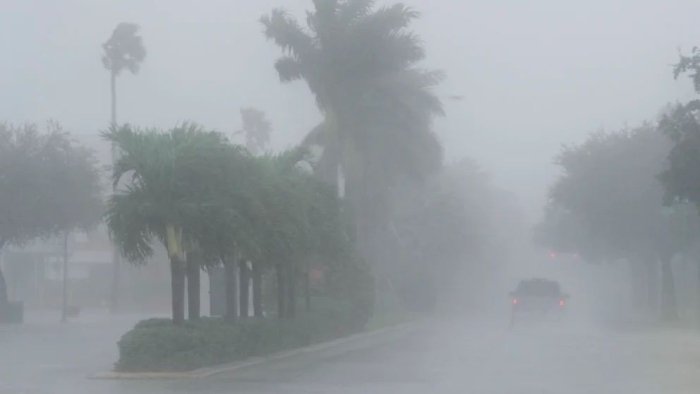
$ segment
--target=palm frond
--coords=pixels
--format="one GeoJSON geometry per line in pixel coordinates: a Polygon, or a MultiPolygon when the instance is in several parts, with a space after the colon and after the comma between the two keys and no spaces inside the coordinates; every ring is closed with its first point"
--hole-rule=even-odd
{"type": "Polygon", "coordinates": [[[349,27],[368,16],[376,4],[376,0],[346,0],[339,6],[338,13],[338,20],[344,25],[349,27]]]}
{"type": "Polygon", "coordinates": [[[153,212],[155,207],[144,189],[129,186],[125,192],[115,194],[110,198],[105,218],[110,234],[121,254],[134,263],[142,263],[154,253],[151,244],[154,233],[154,221],[158,214],[153,212]]]}
{"type": "Polygon", "coordinates": [[[403,4],[399,3],[394,5],[383,7],[375,11],[368,15],[359,22],[356,28],[359,31],[365,30],[374,32],[375,34],[388,35],[398,34],[408,27],[412,21],[416,19],[420,16],[419,12],[403,4]]]}
{"type": "Polygon", "coordinates": [[[102,45],[104,52],[102,59],[104,67],[116,75],[118,75],[122,70],[127,69],[134,74],[139,71],[140,64],[145,58],[146,52],[142,39],[138,34],[139,25],[131,23],[120,23],[114,30],[110,38],[102,45]]]}
{"type": "Polygon", "coordinates": [[[278,59],[275,64],[276,69],[280,78],[281,82],[289,82],[293,81],[298,80],[304,77],[302,65],[300,61],[293,57],[289,56],[285,56],[278,59]]]}
{"type": "Polygon", "coordinates": [[[265,36],[277,44],[284,52],[298,59],[308,55],[314,50],[313,40],[302,28],[297,21],[292,18],[283,10],[279,9],[275,9],[268,15],[262,17],[260,22],[264,25],[265,36]]]}

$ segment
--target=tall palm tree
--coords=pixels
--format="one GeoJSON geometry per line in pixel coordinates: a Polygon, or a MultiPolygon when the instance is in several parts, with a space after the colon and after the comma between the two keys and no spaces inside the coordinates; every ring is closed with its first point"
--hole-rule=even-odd
{"type": "Polygon", "coordinates": [[[116,100],[116,78],[120,75],[122,71],[127,70],[134,74],[138,73],[141,62],[145,59],[146,51],[141,36],[138,35],[139,25],[132,23],[122,22],[116,26],[111,36],[102,46],[104,52],[102,58],[103,65],[110,72],[111,106],[111,125],[117,125],[116,100]]]}
{"type": "MultiPolygon", "coordinates": [[[[143,45],[142,38],[137,34],[140,27],[136,24],[123,22],[116,26],[111,36],[102,46],[104,52],[102,58],[103,65],[110,72],[111,112],[110,127],[117,128],[117,109],[116,80],[123,70],[129,70],[132,74],[136,74],[139,70],[141,62],[145,59],[146,51],[143,45]]],[[[113,269],[112,286],[110,298],[110,308],[113,312],[117,309],[118,302],[120,267],[120,257],[115,248],[113,255],[113,269]]],[[[114,146],[112,146],[112,160],[114,163],[114,146]]]]}
{"type": "Polygon", "coordinates": [[[127,125],[105,133],[105,138],[114,144],[121,152],[114,165],[112,179],[114,184],[124,181],[124,189],[114,192],[108,203],[107,222],[112,236],[123,255],[132,262],[144,262],[153,252],[152,245],[155,240],[160,240],[167,250],[171,267],[172,315],[175,325],[184,321],[184,300],[186,257],[186,245],[199,242],[197,231],[203,227],[202,221],[212,216],[209,212],[215,205],[216,191],[225,183],[221,173],[221,167],[229,153],[222,136],[217,133],[205,131],[193,124],[184,124],[165,133],[153,131],[134,130],[127,125]]]}
{"type": "MultiPolygon", "coordinates": [[[[305,142],[309,145],[318,145],[324,148],[319,171],[325,173],[325,177],[338,183],[346,182],[348,196],[354,208],[359,235],[367,240],[375,238],[370,232],[386,225],[389,211],[387,204],[394,182],[403,177],[421,177],[440,167],[442,154],[440,145],[431,129],[431,118],[442,113],[441,101],[430,91],[443,78],[440,72],[423,70],[417,65],[426,56],[417,36],[408,30],[409,24],[419,16],[417,12],[401,4],[377,8],[374,0],[315,0],[313,11],[308,12],[305,28],[283,10],[277,9],[262,18],[266,36],[279,46],[284,54],[275,65],[282,82],[305,80],[309,87],[325,120],[308,135],[305,142]]],[[[361,248],[367,253],[368,243],[360,240],[361,248]]]]}

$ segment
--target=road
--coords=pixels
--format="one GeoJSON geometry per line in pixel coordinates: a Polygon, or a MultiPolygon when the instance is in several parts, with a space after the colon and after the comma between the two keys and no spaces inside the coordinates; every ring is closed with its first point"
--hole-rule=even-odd
{"type": "Polygon", "coordinates": [[[204,379],[159,381],[101,381],[85,379],[88,374],[109,369],[116,355],[114,341],[139,317],[125,316],[105,323],[99,319],[78,321],[61,326],[57,324],[28,324],[22,327],[5,327],[0,329],[0,394],[132,393],[137,394],[195,393],[291,393],[296,394],[319,393],[390,393],[565,394],[589,393],[602,394],[695,394],[700,392],[700,333],[690,330],[650,329],[605,329],[577,322],[555,326],[532,325],[508,330],[500,319],[435,321],[425,322],[414,327],[351,342],[339,346],[204,379]]]}

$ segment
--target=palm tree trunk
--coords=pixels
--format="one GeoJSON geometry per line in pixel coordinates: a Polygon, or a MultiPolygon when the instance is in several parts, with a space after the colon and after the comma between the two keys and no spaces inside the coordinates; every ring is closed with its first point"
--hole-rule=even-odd
{"type": "MultiPolygon", "coordinates": [[[[6,308],[4,308],[9,302],[7,284],[2,270],[2,266],[0,264],[0,312],[6,308]]],[[[0,240],[0,256],[2,253],[2,251],[6,241],[0,240]]]]}
{"type": "Polygon", "coordinates": [[[278,316],[280,318],[287,318],[286,286],[286,282],[284,268],[282,264],[278,264],[276,267],[277,300],[278,316]]]}
{"type": "Polygon", "coordinates": [[[61,318],[61,322],[66,322],[68,315],[68,276],[68,231],[65,230],[63,240],[63,278],[62,299],[61,318]]]}
{"type": "Polygon", "coordinates": [[[2,267],[0,267],[0,310],[9,303],[8,293],[6,281],[4,275],[2,271],[2,267]]]}
{"type": "Polygon", "coordinates": [[[286,276],[287,284],[286,288],[288,292],[287,295],[287,318],[294,318],[296,315],[296,277],[294,273],[294,268],[290,263],[288,266],[288,272],[286,276]]]}
{"type": "Polygon", "coordinates": [[[111,104],[111,125],[116,127],[117,121],[117,117],[116,108],[117,104],[116,87],[116,74],[113,70],[110,74],[110,82],[111,104]]]}
{"type": "Polygon", "coordinates": [[[120,271],[121,261],[119,252],[116,247],[113,246],[112,261],[112,278],[110,296],[110,306],[109,304],[110,313],[115,313],[119,310],[120,276],[120,271]]]}
{"type": "Polygon", "coordinates": [[[200,317],[200,267],[198,259],[190,259],[188,255],[187,264],[187,286],[188,308],[188,316],[189,320],[198,320],[200,317]]]}
{"type": "Polygon", "coordinates": [[[644,288],[645,290],[644,272],[644,268],[641,262],[642,259],[636,255],[631,255],[631,257],[627,257],[627,264],[629,268],[630,281],[631,285],[631,292],[630,294],[633,306],[636,310],[643,311],[645,306],[644,288]]]}
{"type": "Polygon", "coordinates": [[[310,273],[308,269],[304,274],[304,286],[305,306],[306,310],[308,313],[311,309],[310,285],[310,279],[309,277],[310,273]]]}
{"type": "Polygon", "coordinates": [[[184,314],[185,298],[185,278],[186,272],[185,262],[178,257],[171,257],[171,294],[172,298],[171,302],[172,306],[172,317],[174,325],[180,325],[184,323],[185,313],[184,314]]]}
{"type": "Polygon", "coordinates": [[[647,294],[647,304],[648,310],[654,314],[658,313],[658,283],[659,279],[658,274],[658,262],[655,258],[647,257],[645,262],[647,284],[646,288],[647,294]]]}
{"type": "MultiPolygon", "coordinates": [[[[698,272],[697,270],[698,276],[697,286],[698,296],[698,306],[700,306],[700,264],[698,264],[698,272]]],[[[0,275],[1,277],[1,273],[0,271],[0,275]]],[[[1,303],[1,299],[0,301],[1,303]]]]}
{"type": "Polygon", "coordinates": [[[662,262],[661,271],[662,280],[661,301],[661,315],[663,320],[678,320],[678,311],[677,309],[675,284],[671,262],[672,262],[672,258],[668,256],[665,256],[662,262]]]}
{"type": "MultiPolygon", "coordinates": [[[[120,254],[115,245],[113,245],[112,260],[113,269],[110,296],[110,312],[113,313],[117,312],[119,305],[120,279],[120,269],[121,263],[120,254]]],[[[116,127],[117,118],[116,117],[116,74],[113,70],[110,74],[111,111],[111,117],[110,124],[112,127],[116,127]]],[[[115,161],[115,146],[112,144],[111,151],[112,165],[115,161]]],[[[114,185],[113,190],[117,188],[114,185]]]]}
{"type": "Polygon", "coordinates": [[[239,298],[240,304],[240,309],[239,309],[241,318],[245,318],[249,317],[249,306],[250,298],[249,300],[250,288],[250,270],[246,261],[242,261],[240,265],[240,288],[239,286],[240,294],[239,298]]]}
{"type": "Polygon", "coordinates": [[[262,318],[263,316],[262,286],[262,266],[258,263],[253,263],[252,272],[253,302],[253,310],[255,318],[262,318]]]}
{"type": "Polygon", "coordinates": [[[237,303],[237,282],[238,280],[236,272],[237,266],[235,260],[232,259],[224,263],[225,271],[225,284],[226,302],[225,319],[229,321],[236,321],[238,314],[237,303]]]}

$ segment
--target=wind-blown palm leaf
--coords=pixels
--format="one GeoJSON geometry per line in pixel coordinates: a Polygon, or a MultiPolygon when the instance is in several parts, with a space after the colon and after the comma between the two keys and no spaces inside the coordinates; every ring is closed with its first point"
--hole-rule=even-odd
{"type": "Polygon", "coordinates": [[[338,19],[344,26],[352,27],[357,21],[361,21],[366,16],[367,16],[376,4],[376,0],[357,0],[345,2],[343,7],[338,10],[338,19]]]}
{"type": "Polygon", "coordinates": [[[137,187],[128,186],[126,191],[114,195],[110,198],[105,219],[112,238],[123,255],[130,261],[134,263],[144,263],[153,253],[152,240],[156,235],[154,230],[160,227],[153,212],[152,202],[144,190],[137,187]]]}
{"type": "Polygon", "coordinates": [[[104,67],[109,70],[115,75],[119,75],[124,69],[128,69],[131,73],[135,74],[139,71],[140,63],[145,59],[146,51],[143,45],[142,39],[138,34],[139,26],[132,23],[120,23],[115,29],[109,40],[102,45],[104,52],[102,60],[104,67]]]}

